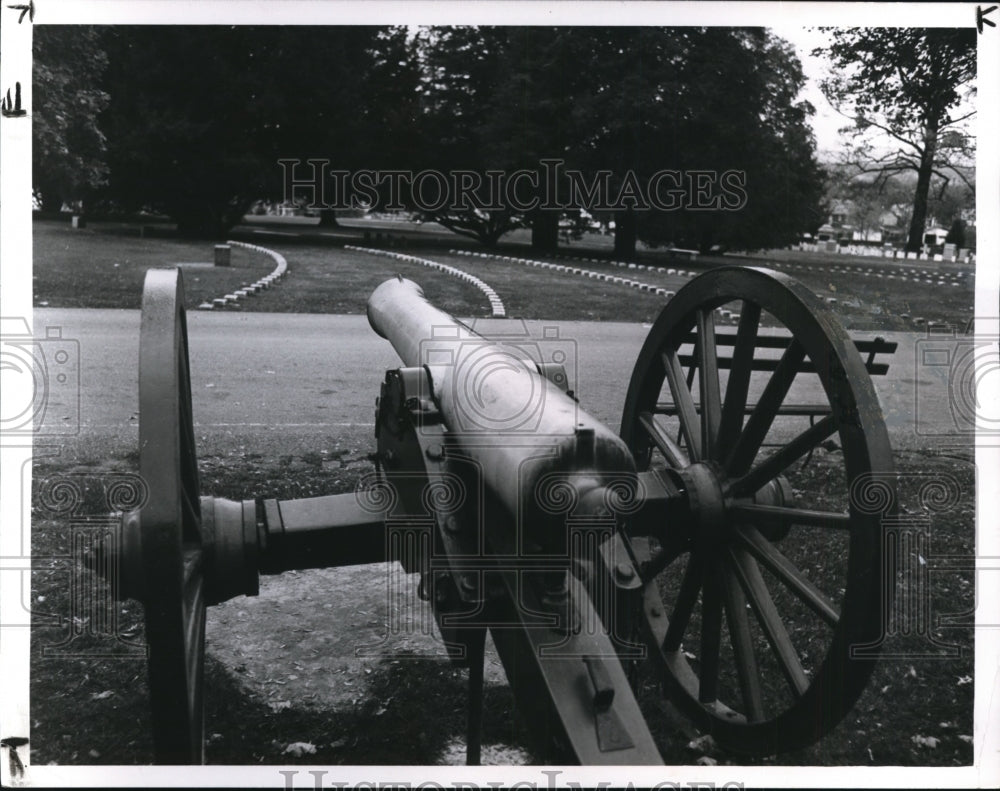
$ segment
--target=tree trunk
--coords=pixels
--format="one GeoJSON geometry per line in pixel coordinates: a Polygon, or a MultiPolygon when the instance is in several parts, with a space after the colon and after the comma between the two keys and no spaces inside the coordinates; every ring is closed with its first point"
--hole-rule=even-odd
{"type": "Polygon", "coordinates": [[[532,219],[531,248],[536,252],[550,253],[557,251],[560,211],[535,211],[532,219]]]}
{"type": "Polygon", "coordinates": [[[913,206],[913,213],[910,225],[906,247],[906,251],[919,253],[922,249],[928,205],[928,197],[938,142],[938,118],[933,118],[928,121],[924,136],[924,144],[919,167],[917,183],[913,206]]]}
{"type": "Polygon", "coordinates": [[[319,227],[324,228],[328,228],[339,227],[339,223],[336,214],[336,210],[332,209],[321,209],[320,214],[319,227]]]}
{"type": "Polygon", "coordinates": [[[54,188],[50,187],[41,189],[41,208],[43,212],[58,214],[61,210],[63,203],[61,192],[54,188]]]}
{"type": "Polygon", "coordinates": [[[204,207],[185,206],[169,213],[176,223],[178,236],[185,238],[220,241],[224,240],[231,225],[223,219],[222,212],[204,207]]]}
{"type": "Polygon", "coordinates": [[[637,236],[637,215],[633,210],[629,210],[615,212],[615,225],[614,250],[616,257],[628,259],[635,256],[637,236]]]}

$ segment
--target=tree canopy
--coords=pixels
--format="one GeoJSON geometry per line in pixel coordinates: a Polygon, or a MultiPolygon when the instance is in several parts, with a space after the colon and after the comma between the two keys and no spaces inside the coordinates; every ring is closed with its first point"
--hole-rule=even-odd
{"type": "Polygon", "coordinates": [[[80,201],[105,182],[108,170],[105,160],[106,139],[98,122],[99,115],[107,105],[110,96],[101,88],[101,79],[108,62],[102,43],[100,29],[88,26],[74,27],[40,26],[34,30],[33,114],[33,178],[34,188],[45,210],[58,211],[64,202],[80,201]]]}
{"type": "MultiPolygon", "coordinates": [[[[387,80],[371,51],[386,38],[380,28],[144,27],[113,28],[108,37],[110,64],[105,84],[111,100],[105,120],[109,141],[110,195],[130,208],[149,207],[162,210],[175,219],[182,234],[217,237],[238,221],[254,200],[281,189],[280,157],[336,156],[348,166],[361,166],[392,133],[381,128],[383,118],[365,114],[370,80],[387,80]]],[[[400,117],[394,124],[396,129],[406,121],[400,117]]]]}
{"type": "MultiPolygon", "coordinates": [[[[818,225],[822,182],[807,121],[812,108],[797,98],[804,77],[790,46],[763,29],[579,27],[437,27],[418,30],[370,27],[141,27],[108,27],[102,34],[108,65],[93,81],[109,102],[93,128],[106,134],[108,182],[103,195],[126,209],[150,208],[170,214],[184,233],[217,237],[238,221],[254,200],[283,192],[281,160],[326,159],[339,170],[403,170],[465,175],[469,193],[485,199],[426,212],[445,226],[491,244],[520,222],[531,225],[536,247],[554,248],[561,214],[584,209],[615,218],[617,252],[631,255],[637,240],[707,249],[715,245],[747,249],[784,244],[818,225]],[[517,187],[497,193],[490,176],[500,173],[517,187]]],[[[39,49],[42,68],[59,53],[39,49]]],[[[397,200],[414,209],[419,202],[404,192],[397,200]]]]}
{"type": "MultiPolygon", "coordinates": [[[[822,177],[814,156],[814,142],[807,122],[813,108],[796,98],[805,78],[791,47],[762,29],[581,28],[463,28],[427,31],[423,40],[429,141],[439,166],[534,170],[537,192],[551,191],[552,169],[541,164],[556,159],[577,176],[575,185],[556,178],[561,195],[570,197],[573,208],[595,209],[586,199],[597,188],[614,206],[617,252],[632,254],[636,238],[708,248],[715,244],[749,248],[784,244],[820,224],[822,177]],[[658,184],[669,196],[658,201],[643,192],[658,184]],[[694,194],[711,193],[699,203],[694,194]]],[[[557,211],[543,208],[526,212],[541,246],[554,246],[557,211]]],[[[466,217],[469,226],[486,224],[487,215],[466,217]]]]}
{"type": "Polygon", "coordinates": [[[960,166],[969,164],[973,156],[974,140],[967,130],[967,122],[975,113],[968,103],[974,91],[976,68],[976,34],[973,28],[877,28],[868,29],[827,29],[832,43],[816,52],[828,56],[837,70],[822,86],[831,103],[852,120],[856,141],[855,154],[863,169],[875,171],[887,177],[907,169],[918,173],[906,250],[918,251],[922,244],[932,180],[958,178],[973,186],[960,166]],[[883,154],[873,147],[870,133],[878,131],[893,140],[893,146],[883,154]]]}

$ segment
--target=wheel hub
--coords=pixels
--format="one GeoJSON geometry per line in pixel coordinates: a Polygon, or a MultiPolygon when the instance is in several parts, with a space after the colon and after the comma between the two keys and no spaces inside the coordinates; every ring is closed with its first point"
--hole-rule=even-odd
{"type": "Polygon", "coordinates": [[[699,541],[715,544],[722,540],[727,526],[725,497],[723,489],[725,474],[721,466],[712,461],[696,462],[677,472],[683,482],[694,532],[699,541]]]}

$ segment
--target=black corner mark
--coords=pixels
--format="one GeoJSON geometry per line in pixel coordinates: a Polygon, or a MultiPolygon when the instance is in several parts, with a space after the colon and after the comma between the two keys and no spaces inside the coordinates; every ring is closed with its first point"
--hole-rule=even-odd
{"type": "Polygon", "coordinates": [[[24,776],[24,766],[17,752],[17,748],[28,744],[28,739],[24,737],[8,737],[0,740],[0,747],[7,747],[9,751],[10,776],[12,780],[24,776]]]}
{"type": "Polygon", "coordinates": [[[984,25],[995,28],[996,24],[994,21],[984,18],[998,8],[995,4],[985,9],[980,6],[977,6],[976,11],[976,25],[978,33],[982,34],[984,29],[984,25]]]}
{"type": "Polygon", "coordinates": [[[18,19],[19,25],[23,20],[27,14],[30,22],[33,23],[35,10],[33,0],[29,0],[28,4],[8,5],[7,8],[15,10],[20,10],[21,13],[18,19]]]}
{"type": "Polygon", "coordinates": [[[10,90],[8,89],[6,95],[0,107],[0,111],[4,117],[24,117],[27,113],[21,106],[21,90],[20,81],[15,84],[15,97],[12,104],[11,99],[10,90]]]}

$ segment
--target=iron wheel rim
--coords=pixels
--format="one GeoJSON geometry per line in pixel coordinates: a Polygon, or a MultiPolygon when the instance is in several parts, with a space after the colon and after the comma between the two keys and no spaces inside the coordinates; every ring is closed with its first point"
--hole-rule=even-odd
{"type": "Polygon", "coordinates": [[[150,497],[139,513],[141,538],[146,636],[149,652],[149,675],[155,759],[158,764],[204,764],[204,722],[203,685],[205,638],[205,596],[199,488],[192,415],[186,320],[184,308],[182,276],[179,269],[152,269],[147,272],[143,296],[140,336],[139,404],[140,471],[150,497]]]}

